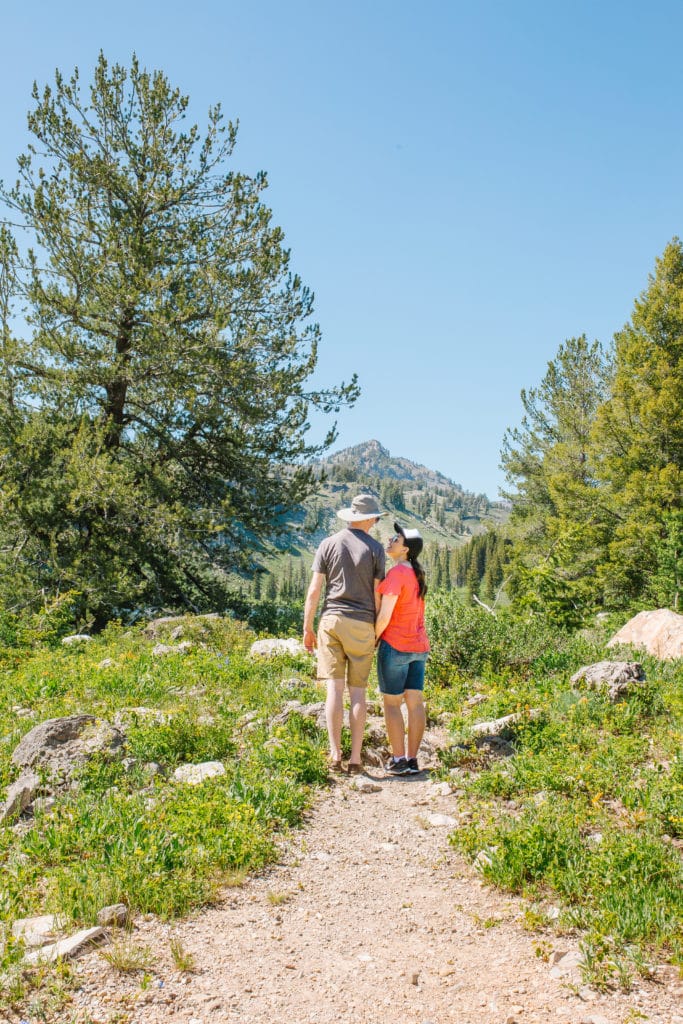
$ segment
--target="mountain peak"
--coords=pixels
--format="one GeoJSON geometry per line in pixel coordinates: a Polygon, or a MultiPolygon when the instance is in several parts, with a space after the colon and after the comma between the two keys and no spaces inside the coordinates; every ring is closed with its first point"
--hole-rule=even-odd
{"type": "Polygon", "coordinates": [[[357,459],[375,459],[377,458],[388,459],[392,458],[390,453],[377,439],[373,439],[341,450],[328,457],[325,461],[333,463],[357,459]]]}
{"type": "Polygon", "coordinates": [[[454,489],[461,493],[465,493],[460,485],[438,472],[405,458],[394,456],[376,438],[347,448],[330,455],[322,461],[326,467],[344,468],[360,480],[364,477],[375,477],[435,487],[441,486],[454,489]]]}

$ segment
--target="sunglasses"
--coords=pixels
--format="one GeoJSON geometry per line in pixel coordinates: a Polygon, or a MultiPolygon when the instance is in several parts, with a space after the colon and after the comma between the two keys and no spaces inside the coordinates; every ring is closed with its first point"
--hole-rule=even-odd
{"type": "Polygon", "coordinates": [[[388,543],[390,545],[395,543],[398,541],[403,539],[401,534],[396,534],[389,538],[388,543]]]}

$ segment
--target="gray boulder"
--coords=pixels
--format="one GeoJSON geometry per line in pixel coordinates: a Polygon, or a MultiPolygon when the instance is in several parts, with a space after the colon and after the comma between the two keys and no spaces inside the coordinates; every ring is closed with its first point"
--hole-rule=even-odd
{"type": "Polygon", "coordinates": [[[470,727],[470,731],[475,737],[480,736],[496,736],[501,735],[505,736],[514,734],[514,726],[525,721],[525,720],[538,718],[541,713],[539,709],[531,709],[527,712],[515,712],[497,719],[476,723],[470,727]]]}
{"type": "Polygon", "coordinates": [[[74,959],[88,952],[95,945],[99,945],[108,941],[107,935],[104,929],[100,926],[81,930],[69,937],[30,952],[24,956],[24,963],[34,966],[44,962],[53,962],[59,959],[74,959]]]}
{"type": "Polygon", "coordinates": [[[249,652],[251,657],[263,657],[267,658],[282,655],[289,655],[294,656],[308,653],[300,640],[293,638],[284,639],[279,638],[277,639],[265,639],[256,641],[252,644],[249,652]]]}
{"type": "Polygon", "coordinates": [[[313,719],[321,730],[326,730],[325,702],[317,702],[309,704],[303,704],[299,701],[293,700],[287,702],[282,711],[273,717],[270,724],[274,726],[285,724],[291,715],[295,713],[303,717],[313,719]]]}
{"type": "Polygon", "coordinates": [[[145,635],[152,638],[158,637],[161,633],[167,631],[170,626],[174,632],[179,628],[189,623],[193,623],[205,621],[208,622],[220,620],[221,617],[219,613],[207,613],[202,615],[190,616],[183,615],[177,616],[165,616],[152,620],[145,626],[144,631],[145,635]]]}
{"type": "Polygon", "coordinates": [[[606,691],[611,702],[615,702],[623,697],[632,689],[645,679],[645,675],[642,665],[637,662],[614,662],[605,660],[579,669],[571,678],[572,687],[576,689],[583,688],[591,690],[606,691]]]}
{"type": "Polygon", "coordinates": [[[184,654],[191,650],[193,645],[191,641],[183,641],[177,644],[169,645],[161,643],[157,644],[152,650],[152,656],[156,658],[176,654],[184,654]]]}
{"type": "Polygon", "coordinates": [[[61,931],[57,917],[53,915],[43,915],[34,917],[16,920],[12,926],[12,935],[16,938],[21,939],[26,947],[40,947],[56,941],[61,931]]]}
{"type": "Polygon", "coordinates": [[[39,790],[41,782],[38,776],[33,771],[26,771],[13,783],[9,786],[4,804],[0,808],[0,824],[10,821],[19,816],[32,802],[39,790]]]}
{"type": "Polygon", "coordinates": [[[170,713],[159,709],[141,706],[123,708],[116,712],[113,721],[114,726],[118,729],[122,731],[141,721],[150,722],[160,725],[167,724],[171,717],[170,713]]]}
{"type": "Polygon", "coordinates": [[[23,768],[44,767],[50,775],[68,779],[75,768],[98,753],[112,758],[119,753],[125,741],[124,733],[107,722],[90,715],[83,714],[46,720],[28,732],[15,749],[11,757],[12,763],[23,768]]]}
{"type": "Polygon", "coordinates": [[[116,927],[121,928],[126,927],[130,920],[130,913],[128,907],[124,904],[120,903],[104,907],[97,913],[97,922],[100,927],[116,927]]]}
{"type": "Polygon", "coordinates": [[[195,764],[185,764],[176,768],[174,774],[174,779],[179,782],[189,785],[198,785],[206,780],[225,774],[225,768],[222,762],[214,761],[195,764]]]}

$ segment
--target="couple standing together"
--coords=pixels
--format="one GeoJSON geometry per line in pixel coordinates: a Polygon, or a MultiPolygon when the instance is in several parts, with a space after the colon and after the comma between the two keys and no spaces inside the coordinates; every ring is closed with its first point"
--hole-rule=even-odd
{"type": "Polygon", "coordinates": [[[385,576],[385,552],[380,542],[370,536],[370,531],[384,514],[373,496],[364,494],[354,497],[351,506],[336,513],[348,526],[322,542],[314,555],[311,581],[305,602],[303,643],[311,653],[317,645],[318,678],[327,682],[326,718],[330,747],[330,767],[333,772],[342,772],[341,740],[345,685],[349,686],[351,747],[348,774],[361,773],[361,751],[366,715],[366,688],[377,643],[379,688],[383,695],[385,720],[392,756],[386,770],[395,776],[420,772],[417,757],[426,722],[423,694],[425,667],[429,645],[424,623],[425,576],[418,560],[424,542],[417,530],[405,529],[394,522],[396,534],[390,538],[385,550],[395,564],[385,576]],[[314,620],[323,586],[326,591],[316,640],[314,620]],[[408,716],[407,738],[401,706],[405,700],[408,716]]]}

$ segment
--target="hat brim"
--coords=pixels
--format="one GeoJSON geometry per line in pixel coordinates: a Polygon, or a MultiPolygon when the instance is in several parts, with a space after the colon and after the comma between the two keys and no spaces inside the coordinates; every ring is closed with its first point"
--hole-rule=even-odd
{"type": "Polygon", "coordinates": [[[347,522],[360,522],[375,518],[380,518],[389,514],[385,511],[380,511],[370,514],[364,514],[360,515],[349,507],[337,511],[337,517],[347,522]]]}

